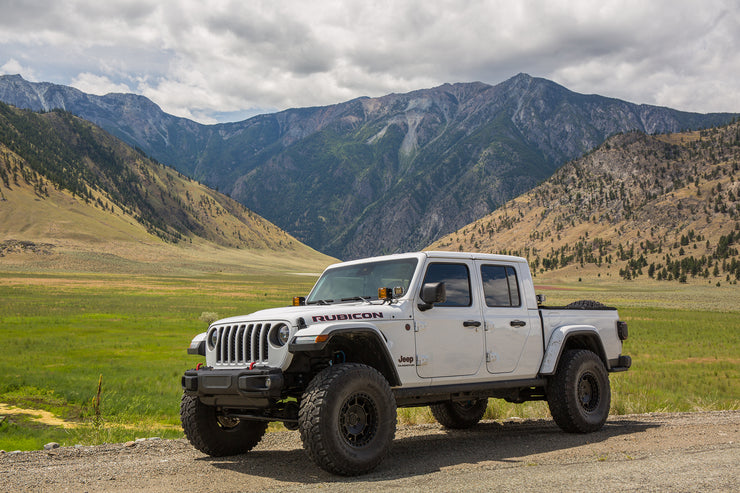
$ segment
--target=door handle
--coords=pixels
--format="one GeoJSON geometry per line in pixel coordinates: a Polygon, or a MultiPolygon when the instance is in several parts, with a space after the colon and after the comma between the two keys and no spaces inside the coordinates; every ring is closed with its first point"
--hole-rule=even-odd
{"type": "Polygon", "coordinates": [[[481,321],[469,320],[468,321],[464,321],[463,324],[464,327],[476,327],[476,328],[481,326],[481,321]]]}
{"type": "Polygon", "coordinates": [[[518,320],[514,320],[510,322],[510,326],[515,327],[522,327],[526,326],[526,322],[524,321],[518,320]]]}

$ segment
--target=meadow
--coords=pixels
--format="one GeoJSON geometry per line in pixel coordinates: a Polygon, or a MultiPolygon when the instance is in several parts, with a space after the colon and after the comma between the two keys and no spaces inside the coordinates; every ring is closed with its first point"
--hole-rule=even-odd
{"type": "MultiPolygon", "coordinates": [[[[0,450],[34,450],[53,440],[64,446],[120,442],[142,437],[182,438],[179,422],[180,375],[203,358],[185,354],[192,336],[206,329],[209,312],[224,317],[289,304],[293,295],[306,295],[316,276],[260,272],[241,274],[213,273],[183,276],[151,275],[0,272],[0,329],[3,351],[0,361],[0,450]]],[[[612,375],[612,414],[730,409],[740,409],[740,310],[737,286],[679,286],[610,280],[570,283],[558,278],[535,279],[551,305],[582,299],[595,299],[619,307],[621,318],[630,324],[630,336],[623,351],[633,357],[633,367],[629,372],[612,375]]],[[[549,416],[545,402],[516,405],[490,399],[487,419],[549,416]]],[[[431,422],[432,418],[427,408],[398,410],[400,423],[431,422]]]]}

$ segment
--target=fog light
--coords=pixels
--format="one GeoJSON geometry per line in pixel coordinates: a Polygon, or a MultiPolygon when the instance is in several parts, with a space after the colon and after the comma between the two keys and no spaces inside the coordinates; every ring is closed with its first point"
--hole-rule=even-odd
{"type": "Polygon", "coordinates": [[[392,289],[387,287],[381,287],[383,288],[378,288],[378,298],[380,299],[389,300],[387,299],[392,299],[392,289]]]}

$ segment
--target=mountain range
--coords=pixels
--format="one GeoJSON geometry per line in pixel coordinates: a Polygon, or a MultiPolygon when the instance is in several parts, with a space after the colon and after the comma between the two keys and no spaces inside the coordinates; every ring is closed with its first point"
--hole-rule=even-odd
{"type": "Polygon", "coordinates": [[[67,86],[27,82],[19,76],[0,76],[0,101],[41,112],[61,108],[92,122],[164,164],[170,165],[185,175],[220,190],[315,249],[342,259],[417,249],[484,216],[550,177],[561,165],[592,150],[613,134],[635,130],[650,134],[711,127],[729,122],[736,115],[688,113],[661,107],[634,104],[601,96],[578,94],[547,80],[520,74],[500,84],[462,83],[376,98],[360,98],[331,106],[295,109],[254,117],[241,122],[205,125],[167,114],[145,97],[127,94],[89,95],[67,86]]]}

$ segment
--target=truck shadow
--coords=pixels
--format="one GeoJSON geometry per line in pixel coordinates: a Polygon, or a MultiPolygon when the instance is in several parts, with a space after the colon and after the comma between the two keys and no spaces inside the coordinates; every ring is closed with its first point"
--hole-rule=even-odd
{"type": "Polygon", "coordinates": [[[609,422],[598,432],[587,434],[571,434],[562,432],[551,420],[528,420],[519,422],[482,422],[470,430],[446,430],[436,425],[424,425],[425,431],[405,438],[403,429],[399,429],[388,455],[379,468],[369,474],[356,477],[342,477],[327,473],[314,464],[303,450],[297,432],[283,432],[294,435],[295,448],[284,450],[256,449],[245,455],[222,458],[205,457],[199,460],[211,462],[214,467],[253,476],[266,477],[291,483],[307,484],[316,483],[342,483],[383,481],[429,474],[450,466],[488,462],[498,462],[511,465],[519,463],[526,464],[532,462],[531,456],[602,442],[611,438],[641,433],[660,424],[626,420],[609,422]]]}

